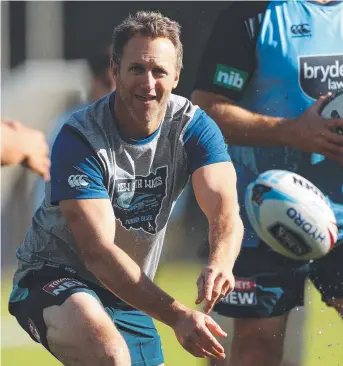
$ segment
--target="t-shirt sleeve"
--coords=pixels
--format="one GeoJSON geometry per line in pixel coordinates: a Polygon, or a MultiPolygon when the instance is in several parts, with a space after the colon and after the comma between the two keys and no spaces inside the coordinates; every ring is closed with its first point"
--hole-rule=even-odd
{"type": "Polygon", "coordinates": [[[183,141],[186,152],[188,158],[189,168],[191,174],[197,169],[203,166],[226,161],[231,161],[224,138],[218,126],[205,112],[198,108],[193,118],[186,127],[183,137],[183,141]]]}
{"type": "Polygon", "coordinates": [[[262,15],[263,5],[258,2],[245,1],[243,2],[235,2],[224,12],[219,16],[209,38],[199,65],[198,71],[194,88],[211,92],[222,95],[238,102],[242,97],[256,68],[256,62],[255,47],[262,15]]]}
{"type": "Polygon", "coordinates": [[[90,199],[109,198],[108,192],[104,184],[104,172],[100,161],[97,155],[88,142],[76,129],[68,125],[64,125],[57,137],[52,149],[51,160],[51,204],[58,204],[60,200],[77,199],[90,199]]]}

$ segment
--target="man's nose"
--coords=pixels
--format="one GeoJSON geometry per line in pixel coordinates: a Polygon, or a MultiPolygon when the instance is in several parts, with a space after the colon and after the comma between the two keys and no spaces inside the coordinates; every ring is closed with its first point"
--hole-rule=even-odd
{"type": "Polygon", "coordinates": [[[147,89],[148,90],[154,89],[155,85],[155,81],[156,82],[152,72],[150,71],[148,71],[143,74],[143,87],[147,89]]]}

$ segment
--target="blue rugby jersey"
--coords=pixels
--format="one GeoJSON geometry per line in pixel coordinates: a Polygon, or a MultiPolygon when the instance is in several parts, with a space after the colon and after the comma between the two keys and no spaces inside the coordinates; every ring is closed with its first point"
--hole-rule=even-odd
{"type": "MultiPolygon", "coordinates": [[[[219,16],[209,40],[199,67],[198,76],[194,88],[220,94],[235,101],[239,105],[253,112],[278,117],[295,118],[304,112],[319,96],[328,92],[335,92],[343,89],[343,1],[334,1],[324,5],[313,1],[289,1],[256,2],[252,1],[235,2],[227,10],[219,16]]],[[[342,167],[337,163],[324,159],[316,154],[310,154],[288,147],[259,147],[229,146],[229,151],[233,160],[244,165],[256,174],[274,168],[295,171],[309,178],[325,192],[335,204],[335,214],[341,228],[340,238],[343,238],[343,185],[342,167]],[[336,182],[334,189],[332,182],[336,182]]]]}

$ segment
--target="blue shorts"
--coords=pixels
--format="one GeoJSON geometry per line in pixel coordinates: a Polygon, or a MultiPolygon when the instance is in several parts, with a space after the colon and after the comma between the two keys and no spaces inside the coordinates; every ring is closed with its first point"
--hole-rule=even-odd
{"type": "Polygon", "coordinates": [[[47,328],[43,319],[43,309],[50,306],[62,304],[70,295],[79,292],[87,292],[96,298],[102,305],[125,340],[130,351],[132,365],[139,366],[153,366],[162,364],[164,360],[161,345],[161,341],[151,317],[123,302],[109,291],[90,282],[86,281],[67,270],[68,267],[53,268],[45,266],[40,271],[33,271],[22,279],[12,292],[9,304],[9,311],[17,320],[21,326],[31,337],[35,341],[40,343],[51,353],[47,342],[46,333],[47,328]]]}
{"type": "Polygon", "coordinates": [[[222,315],[234,318],[262,318],[278,316],[288,313],[291,309],[304,304],[304,289],[306,278],[309,277],[321,294],[323,301],[327,302],[336,298],[343,298],[343,245],[339,245],[330,253],[319,260],[310,263],[291,260],[278,254],[262,243],[256,248],[242,248],[234,268],[236,283],[234,291],[214,307],[214,311],[222,315]]]}

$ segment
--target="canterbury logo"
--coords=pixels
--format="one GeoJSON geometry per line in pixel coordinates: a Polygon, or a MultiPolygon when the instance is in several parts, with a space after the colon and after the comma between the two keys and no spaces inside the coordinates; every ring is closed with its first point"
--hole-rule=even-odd
{"type": "Polygon", "coordinates": [[[84,188],[88,186],[89,184],[85,179],[88,177],[85,175],[70,175],[68,179],[68,184],[72,187],[82,187],[84,188]]]}
{"type": "Polygon", "coordinates": [[[309,36],[311,35],[311,32],[310,25],[306,23],[303,24],[293,25],[292,25],[290,29],[293,35],[296,36],[300,37],[309,36]]]}

